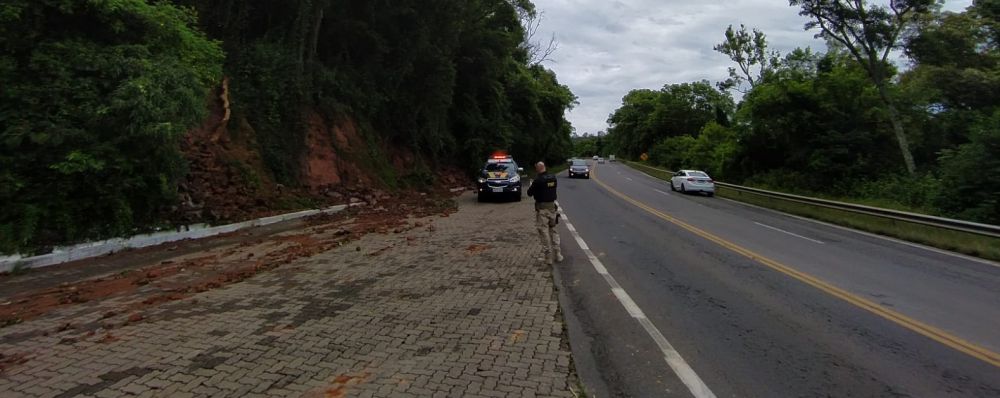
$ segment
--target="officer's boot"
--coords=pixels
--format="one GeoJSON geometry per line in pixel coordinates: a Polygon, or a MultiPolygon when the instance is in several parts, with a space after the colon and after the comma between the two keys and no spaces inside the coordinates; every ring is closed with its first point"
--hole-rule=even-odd
{"type": "Polygon", "coordinates": [[[555,257],[554,255],[555,262],[556,262],[560,263],[564,261],[564,258],[559,247],[556,247],[554,250],[555,257]]]}
{"type": "Polygon", "coordinates": [[[543,262],[548,263],[551,256],[550,255],[550,250],[547,248],[543,248],[541,257],[536,259],[543,262]]]}
{"type": "Polygon", "coordinates": [[[556,259],[557,253],[556,251],[547,249],[545,252],[545,263],[548,265],[553,265],[553,264],[556,259]]]}

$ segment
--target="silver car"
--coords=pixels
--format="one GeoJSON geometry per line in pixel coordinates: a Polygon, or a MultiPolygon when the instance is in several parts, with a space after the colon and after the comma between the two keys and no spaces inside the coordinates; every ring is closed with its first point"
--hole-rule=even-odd
{"type": "Polygon", "coordinates": [[[714,182],[708,174],[702,171],[696,170],[681,170],[673,174],[670,182],[671,190],[683,192],[704,192],[710,197],[714,196],[715,190],[715,186],[714,182]]]}

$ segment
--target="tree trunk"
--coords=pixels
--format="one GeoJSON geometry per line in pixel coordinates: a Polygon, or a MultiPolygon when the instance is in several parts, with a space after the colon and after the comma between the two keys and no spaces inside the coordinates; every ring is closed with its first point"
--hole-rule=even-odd
{"type": "Polygon", "coordinates": [[[318,42],[322,24],[324,17],[325,5],[321,4],[316,11],[315,18],[312,28],[307,58],[307,62],[312,70],[313,69],[312,65],[317,55],[318,49],[318,42]]]}
{"type": "Polygon", "coordinates": [[[895,136],[908,172],[912,176],[916,171],[916,167],[899,112],[890,98],[884,83],[877,85],[878,90],[881,100],[888,110],[890,122],[892,125],[895,136]]]}

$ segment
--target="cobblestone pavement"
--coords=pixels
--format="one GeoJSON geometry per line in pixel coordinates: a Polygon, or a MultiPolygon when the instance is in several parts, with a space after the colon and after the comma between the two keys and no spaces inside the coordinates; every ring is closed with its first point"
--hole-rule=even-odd
{"type": "Polygon", "coordinates": [[[459,198],[459,211],[449,216],[408,221],[413,228],[400,233],[369,234],[356,241],[252,276],[248,279],[152,307],[111,330],[100,328],[107,317],[122,317],[121,306],[136,297],[114,297],[66,307],[0,330],[0,397],[233,396],[296,396],[319,397],[362,396],[443,396],[498,397],[573,396],[570,387],[575,378],[550,269],[534,258],[540,249],[532,226],[533,212],[530,203],[477,204],[469,194],[459,198]]]}

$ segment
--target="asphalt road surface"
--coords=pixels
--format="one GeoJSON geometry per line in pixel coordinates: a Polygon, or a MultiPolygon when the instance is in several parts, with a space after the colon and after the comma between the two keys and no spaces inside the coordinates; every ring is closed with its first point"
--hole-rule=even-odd
{"type": "Polygon", "coordinates": [[[878,238],[716,198],[671,192],[668,184],[620,164],[598,164],[591,180],[560,177],[559,202],[568,219],[561,231],[567,261],[556,268],[578,370],[585,385],[593,396],[804,397],[1000,397],[1000,265],[878,238]]]}

